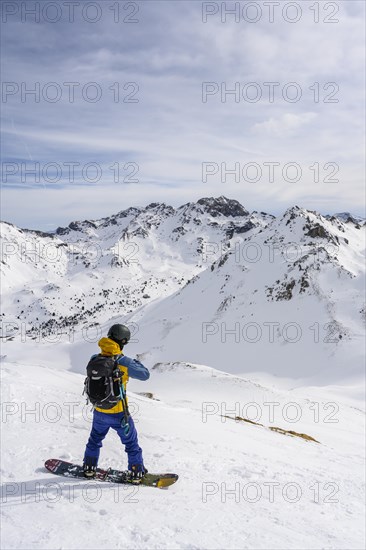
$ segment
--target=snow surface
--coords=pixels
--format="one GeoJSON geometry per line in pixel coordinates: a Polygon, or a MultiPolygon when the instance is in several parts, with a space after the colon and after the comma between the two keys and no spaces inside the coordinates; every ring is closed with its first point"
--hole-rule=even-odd
{"type": "MultiPolygon", "coordinates": [[[[335,388],[303,388],[291,391],[283,391],[261,386],[249,380],[199,365],[160,363],[151,370],[151,379],[145,383],[132,381],[129,401],[149,471],[174,471],[180,475],[178,482],[167,490],[127,487],[61,478],[48,473],[41,465],[47,458],[56,457],[80,463],[90,428],[91,413],[81,396],[84,375],[72,372],[61,362],[52,366],[9,361],[5,358],[1,364],[2,384],[2,549],[167,548],[191,549],[244,548],[267,549],[317,549],[321,548],[348,549],[364,548],[364,415],[362,399],[353,388],[343,388],[340,396],[335,388]],[[270,431],[268,426],[276,426],[310,435],[320,443],[270,431]],[[263,426],[223,418],[220,414],[257,419],[263,426]],[[274,403],[274,417],[270,417],[270,403],[274,403]],[[153,399],[140,394],[151,391],[153,399]]],[[[104,467],[126,468],[126,459],[117,435],[110,433],[105,440],[100,463],[104,467]]]]}

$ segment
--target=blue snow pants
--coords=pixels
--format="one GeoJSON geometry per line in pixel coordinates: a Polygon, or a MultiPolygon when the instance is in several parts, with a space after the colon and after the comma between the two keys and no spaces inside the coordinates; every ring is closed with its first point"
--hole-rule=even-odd
{"type": "Polygon", "coordinates": [[[132,417],[129,417],[130,432],[126,436],[124,430],[120,424],[124,418],[124,412],[112,414],[104,413],[94,410],[92,428],[88,442],[86,446],[84,457],[84,463],[95,466],[98,464],[99,455],[103,440],[111,427],[115,430],[120,438],[122,443],[125,447],[125,451],[128,456],[128,470],[135,464],[143,464],[142,450],[139,446],[137,432],[132,417]]]}

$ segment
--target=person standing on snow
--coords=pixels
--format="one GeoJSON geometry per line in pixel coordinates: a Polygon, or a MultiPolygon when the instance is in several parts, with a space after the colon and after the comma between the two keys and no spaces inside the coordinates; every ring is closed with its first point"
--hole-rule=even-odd
{"type": "Polygon", "coordinates": [[[101,349],[101,354],[93,355],[87,368],[89,382],[90,386],[86,387],[86,392],[90,400],[94,404],[93,421],[91,432],[85,450],[83,466],[85,477],[91,478],[95,477],[102,443],[110,428],[115,429],[125,447],[128,458],[128,469],[133,479],[142,478],[147,471],[143,463],[142,450],[139,446],[137,432],[132,418],[128,413],[125,391],[129,377],[144,381],[150,378],[149,370],[137,360],[125,356],[122,352],[123,348],[128,342],[131,336],[130,331],[125,325],[116,324],[110,327],[107,337],[102,337],[98,344],[101,349]],[[95,376],[104,372],[108,365],[114,365],[113,378],[109,376],[95,376]],[[112,380],[108,397],[103,397],[108,387],[108,380],[112,380]],[[120,395],[116,395],[117,391],[113,391],[116,380],[120,389],[120,395]],[[91,397],[92,393],[96,394],[97,383],[99,386],[98,400],[91,397]],[[102,406],[96,406],[97,402],[102,406]]]}

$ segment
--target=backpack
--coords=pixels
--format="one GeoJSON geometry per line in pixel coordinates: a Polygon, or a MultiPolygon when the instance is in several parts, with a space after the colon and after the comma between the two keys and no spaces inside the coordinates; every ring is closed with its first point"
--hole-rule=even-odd
{"type": "Polygon", "coordinates": [[[99,354],[91,358],[86,368],[87,374],[84,384],[84,391],[92,405],[104,409],[111,409],[121,400],[120,391],[120,386],[122,373],[118,367],[117,359],[121,356],[104,356],[99,354]]]}

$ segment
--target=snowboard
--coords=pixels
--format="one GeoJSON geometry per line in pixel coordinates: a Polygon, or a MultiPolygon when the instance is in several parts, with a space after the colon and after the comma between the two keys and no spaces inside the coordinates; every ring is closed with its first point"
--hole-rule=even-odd
{"type": "Polygon", "coordinates": [[[96,476],[93,478],[85,478],[82,466],[78,465],[58,459],[48,459],[44,464],[47,470],[53,474],[67,477],[78,478],[94,482],[95,481],[124,484],[138,485],[162,488],[168,487],[176,482],[179,476],[173,473],[155,474],[149,473],[145,474],[143,478],[135,480],[131,478],[128,471],[123,471],[112,469],[104,470],[97,467],[96,476]]]}

